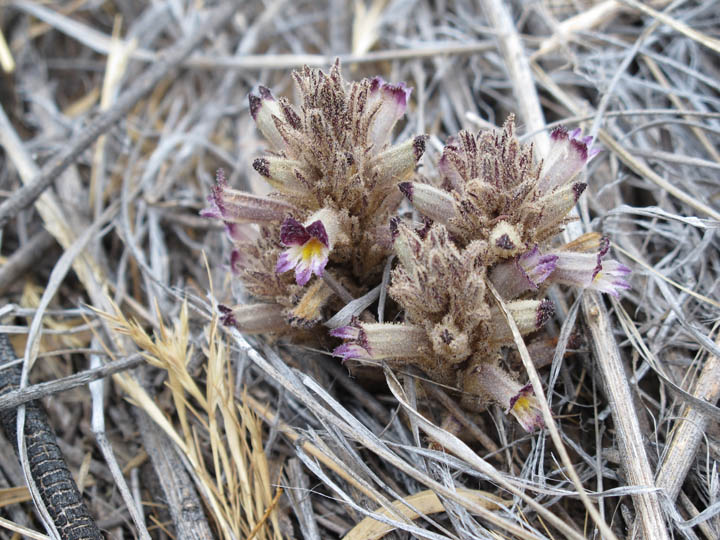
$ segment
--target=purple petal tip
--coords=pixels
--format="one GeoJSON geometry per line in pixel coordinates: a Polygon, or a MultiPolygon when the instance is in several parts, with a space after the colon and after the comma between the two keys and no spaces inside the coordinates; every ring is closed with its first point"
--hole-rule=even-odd
{"type": "Polygon", "coordinates": [[[325,247],[329,247],[329,240],[327,232],[321,220],[317,220],[305,228],[306,232],[312,237],[320,241],[325,247]]]}
{"type": "Polygon", "coordinates": [[[552,318],[555,312],[555,308],[553,303],[549,299],[545,299],[541,301],[536,314],[536,328],[542,327],[548,320],[552,318]]]}
{"type": "MultiPolygon", "coordinates": [[[[413,187],[412,182],[403,182],[398,184],[398,188],[407,199],[412,203],[413,197],[413,187]]],[[[392,228],[392,223],[391,226],[392,228]]]]}
{"type": "Polygon", "coordinates": [[[304,226],[293,218],[290,217],[286,218],[281,227],[280,238],[282,243],[287,246],[302,245],[310,239],[310,235],[304,226]]]}
{"type": "Polygon", "coordinates": [[[556,128],[551,132],[551,139],[556,141],[566,139],[568,136],[568,131],[566,127],[564,126],[560,126],[556,128]]]}

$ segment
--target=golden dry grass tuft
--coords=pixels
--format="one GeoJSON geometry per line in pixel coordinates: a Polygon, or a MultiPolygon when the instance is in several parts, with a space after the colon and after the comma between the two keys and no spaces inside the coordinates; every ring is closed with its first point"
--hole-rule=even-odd
{"type": "Polygon", "coordinates": [[[265,431],[259,419],[236,391],[232,366],[229,361],[228,346],[218,332],[217,319],[213,319],[205,329],[209,346],[202,353],[206,371],[204,385],[188,372],[188,364],[193,356],[193,348],[190,344],[187,303],[183,303],[179,314],[171,329],[166,326],[158,309],[156,314],[158,322],[157,329],[151,337],[137,321],[127,319],[116,305],[115,313],[99,313],[118,334],[129,337],[150,364],[167,373],[166,386],[172,397],[172,416],[167,415],[137,380],[124,373],[115,376],[115,380],[133,402],[147,413],[184,454],[207,499],[211,518],[224,538],[255,538],[259,540],[282,539],[276,508],[282,489],[278,487],[282,471],[280,464],[274,463],[273,472],[264,448],[265,431]]]}

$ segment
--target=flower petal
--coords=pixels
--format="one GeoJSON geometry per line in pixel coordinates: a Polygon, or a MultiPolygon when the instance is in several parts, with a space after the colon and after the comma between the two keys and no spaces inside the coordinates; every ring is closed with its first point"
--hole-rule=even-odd
{"type": "Polygon", "coordinates": [[[610,294],[616,298],[620,296],[619,291],[632,288],[626,278],[631,273],[631,269],[615,260],[614,259],[602,261],[600,270],[596,272],[591,284],[589,288],[596,290],[600,292],[610,294]]]}
{"type": "Polygon", "coordinates": [[[375,77],[370,83],[368,98],[369,109],[379,102],[380,106],[374,116],[370,129],[370,140],[376,152],[381,151],[389,139],[393,129],[398,120],[404,115],[412,88],[407,87],[404,83],[393,84],[387,83],[380,77],[375,77]]]}
{"type": "Polygon", "coordinates": [[[548,278],[555,268],[557,261],[557,255],[551,254],[542,254],[536,245],[532,250],[520,256],[517,262],[518,267],[522,270],[525,276],[533,289],[537,289],[539,285],[548,278]]]}
{"type": "Polygon", "coordinates": [[[308,265],[303,262],[297,264],[295,268],[295,273],[296,283],[301,286],[306,285],[312,275],[312,270],[309,265],[308,265]]]}
{"type": "Polygon", "coordinates": [[[337,347],[333,351],[333,355],[342,357],[342,361],[344,362],[350,359],[370,359],[371,357],[367,350],[366,350],[360,345],[353,343],[346,343],[337,347]]]}
{"type": "MultiPolygon", "coordinates": [[[[281,273],[295,268],[296,282],[303,287],[310,279],[312,274],[321,277],[329,260],[329,255],[335,240],[336,233],[332,237],[328,233],[336,230],[338,226],[332,225],[328,230],[321,219],[314,219],[307,227],[293,218],[287,218],[282,224],[280,234],[281,242],[289,248],[279,256],[275,271],[281,273]]],[[[330,224],[334,213],[320,211],[313,215],[323,214],[330,224]]]]}
{"type": "Polygon", "coordinates": [[[510,401],[509,411],[517,420],[526,431],[531,432],[537,429],[541,429],[545,426],[540,406],[531,384],[526,384],[510,401]]]}
{"type": "Polygon", "coordinates": [[[283,244],[287,246],[300,246],[306,243],[311,237],[311,236],[303,225],[293,218],[288,217],[281,226],[280,239],[283,244]]]}
{"type": "Polygon", "coordinates": [[[285,144],[283,139],[276,126],[275,119],[283,117],[283,111],[268,88],[259,85],[257,94],[252,93],[248,95],[250,113],[255,121],[258,128],[266,139],[277,149],[282,148],[285,144]]]}
{"type": "Polygon", "coordinates": [[[540,284],[546,280],[554,270],[557,263],[558,256],[554,254],[542,254],[536,244],[533,249],[523,254],[512,261],[496,265],[492,270],[490,275],[491,279],[505,300],[510,300],[529,290],[537,290],[540,284]]]}
{"type": "Polygon", "coordinates": [[[630,285],[626,279],[631,270],[614,259],[603,260],[609,251],[609,240],[604,236],[600,241],[597,253],[580,253],[562,250],[555,252],[558,257],[556,268],[549,278],[549,281],[587,288],[618,297],[620,290],[630,289],[630,285]]]}
{"type": "Polygon", "coordinates": [[[325,247],[329,247],[329,241],[327,232],[322,221],[320,220],[316,220],[306,227],[306,231],[311,237],[315,238],[321,242],[325,247]]]}
{"type": "Polygon", "coordinates": [[[571,133],[562,126],[553,130],[550,137],[551,141],[548,155],[544,161],[541,177],[538,183],[539,192],[545,194],[572,181],[591,157],[598,153],[589,151],[589,145],[592,141],[591,137],[580,138],[581,132],[578,128],[571,133]]]}
{"type": "Polygon", "coordinates": [[[350,324],[352,325],[348,325],[336,328],[330,331],[330,335],[341,339],[350,340],[357,340],[360,334],[360,330],[357,326],[350,324]]]}
{"type": "Polygon", "coordinates": [[[283,252],[278,256],[278,260],[276,264],[276,273],[283,273],[288,271],[296,266],[301,255],[300,249],[296,247],[291,247],[291,248],[283,252]]]}

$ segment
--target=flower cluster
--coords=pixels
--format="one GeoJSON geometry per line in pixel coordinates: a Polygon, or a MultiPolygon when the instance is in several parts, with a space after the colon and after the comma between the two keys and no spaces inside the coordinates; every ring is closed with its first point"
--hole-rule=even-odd
{"type": "Polygon", "coordinates": [[[297,107],[263,87],[250,96],[250,113],[272,149],[252,166],[276,190],[265,198],[231,189],[220,172],[203,215],[224,221],[233,244],[231,268],[257,303],[222,309],[222,320],[246,332],[269,333],[319,331],[317,324],[328,313],[344,307],[327,282],[340,283],[351,295],[363,294],[380,282],[380,271],[390,254],[397,256],[389,287],[398,323],[374,323],[369,316],[329,332],[344,342],[333,352],[344,360],[381,360],[395,366],[417,366],[436,382],[457,388],[463,407],[476,412],[498,403],[528,431],[543,426],[539,405],[530,385],[523,384],[502,366],[502,348],[514,346],[513,336],[487,285],[497,289],[523,336],[538,331],[554,314],[554,306],[543,294],[550,284],[574,285],[616,295],[628,286],[629,268],[607,258],[609,241],[594,232],[561,247],[552,242],[570,220],[569,213],[586,187],[579,173],[597,151],[590,149],[591,139],[560,127],[552,132],[549,153],[538,160],[531,146],[518,143],[511,117],[501,131],[473,134],[463,130],[446,145],[438,163],[439,177],[430,182],[414,172],[425,150],[425,135],[392,145],[391,132],[406,110],[410,90],[402,84],[388,84],[378,77],[346,84],[336,63],[328,73],[307,68],[294,74],[301,101],[297,107]],[[403,196],[424,219],[420,227],[398,217],[403,196]]]}
{"type": "Polygon", "coordinates": [[[512,334],[486,287],[489,280],[501,295],[522,334],[529,334],[541,328],[554,314],[553,304],[541,294],[550,283],[569,284],[617,295],[619,290],[630,287],[625,279],[630,270],[616,261],[606,260],[608,240],[592,233],[569,245],[553,248],[549,242],[569,220],[568,214],[587,185],[576,178],[587,161],[596,153],[588,148],[590,140],[561,128],[552,131],[550,153],[541,161],[536,161],[531,146],[522,146],[515,137],[512,117],[499,133],[490,132],[474,135],[465,130],[446,146],[438,165],[441,175],[436,185],[418,182],[400,183],[399,189],[427,221],[420,229],[395,221],[393,229],[394,245],[399,263],[393,272],[389,293],[403,310],[405,318],[402,324],[369,324],[356,321],[349,327],[337,329],[333,334],[347,341],[335,351],[346,358],[367,358],[420,367],[435,381],[459,388],[464,408],[478,411],[493,402],[502,406],[528,431],[544,425],[531,386],[521,384],[501,366],[501,348],[513,344],[512,334]]]}
{"type": "Polygon", "coordinates": [[[313,326],[322,318],[322,311],[332,299],[332,293],[320,278],[327,272],[352,291],[361,291],[377,274],[392,250],[389,222],[403,199],[396,184],[410,178],[425,149],[425,136],[420,135],[398,144],[391,145],[392,130],[405,113],[411,90],[403,84],[390,84],[377,77],[347,84],[343,79],[337,62],[328,73],[306,67],[293,75],[302,100],[296,107],[283,97],[276,98],[265,86],[249,96],[249,110],[258,128],[270,145],[272,151],[254,161],[253,168],[276,190],[266,198],[230,189],[221,173],[209,198],[210,205],[201,215],[223,220],[234,245],[231,266],[251,295],[262,303],[233,309],[233,320],[242,331],[273,332],[313,326]],[[264,318],[268,325],[241,323],[252,319],[253,310],[266,315],[269,309],[277,316],[264,318]]]}

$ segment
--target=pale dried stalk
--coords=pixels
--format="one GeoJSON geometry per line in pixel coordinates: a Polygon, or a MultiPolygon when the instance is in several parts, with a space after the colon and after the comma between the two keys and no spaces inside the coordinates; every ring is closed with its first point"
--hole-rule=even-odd
{"type": "MultiPolygon", "coordinates": [[[[144,520],[144,516],[140,500],[134,500],[118,462],[109,440],[106,435],[105,427],[104,394],[104,380],[100,379],[89,384],[92,402],[91,429],[96,438],[96,442],[101,451],[113,477],[116,486],[119,490],[139,535],[142,540],[151,540],[144,520]]],[[[101,368],[101,359],[96,355],[91,356],[91,367],[96,368],[101,368]]]]}
{"type": "MultiPolygon", "coordinates": [[[[0,226],[5,224],[18,211],[32,203],[39,197],[41,201],[39,211],[53,214],[57,212],[54,206],[58,206],[47,193],[43,193],[52,182],[75,160],[82,151],[95,141],[97,137],[116,123],[144,96],[148,93],[166,76],[168,72],[185,58],[199,45],[206,35],[228,22],[230,16],[237,7],[232,3],[228,3],[213,11],[203,27],[187,38],[176,45],[165,57],[157,58],[157,63],[149,68],[117,101],[113,108],[100,115],[86,127],[83,131],[40,170],[29,160],[16,165],[26,185],[0,204],[0,226]]],[[[68,233],[58,224],[46,219],[48,228],[65,248],[62,240],[68,233]],[[60,237],[51,230],[51,225],[55,225],[59,230],[60,237]]],[[[18,6],[31,11],[39,6],[26,2],[18,2],[18,6]]],[[[15,147],[20,146],[18,138],[10,141],[15,147]]],[[[4,137],[5,127],[1,126],[0,132],[4,137]]],[[[4,147],[8,141],[0,141],[4,147]]]]}
{"type": "MultiPolygon", "coordinates": [[[[687,406],[681,418],[675,422],[676,427],[673,436],[658,472],[656,482],[657,486],[665,491],[670,500],[675,500],[689,471],[698,449],[704,436],[710,420],[702,411],[692,406],[687,406]]],[[[715,355],[709,355],[698,379],[693,392],[694,396],[714,404],[720,397],[720,358],[715,355]]],[[[715,341],[720,346],[720,337],[715,341]]]]}
{"type": "MultiPolygon", "coordinates": [[[[100,101],[100,111],[106,111],[112,107],[116,100],[127,69],[130,55],[137,45],[137,39],[125,41],[117,37],[119,30],[118,18],[116,19],[113,34],[110,51],[106,58],[106,68],[102,86],[100,101]]],[[[92,159],[92,165],[90,179],[89,198],[96,214],[101,211],[103,204],[103,199],[106,195],[105,190],[105,152],[107,136],[103,134],[98,137],[92,159]]]]}
{"type": "Polygon", "coordinates": [[[14,408],[26,402],[69,390],[109,376],[115,373],[132,369],[144,363],[144,359],[137,354],[126,358],[118,360],[62,378],[25,387],[24,389],[12,391],[0,397],[0,410],[7,408],[14,408]]]}
{"type": "MultiPolygon", "coordinates": [[[[648,56],[644,55],[641,58],[648,67],[655,78],[664,88],[668,90],[667,96],[678,111],[689,112],[680,99],[675,93],[670,91],[670,84],[660,68],[654,60],[648,56]]],[[[696,126],[692,126],[691,129],[693,133],[698,139],[708,153],[716,162],[720,163],[720,154],[703,130],[696,126]]],[[[685,119],[690,120],[689,116],[683,115],[685,119]]]]}
{"type": "Polygon", "coordinates": [[[15,69],[15,63],[11,52],[9,48],[3,33],[0,29],[0,68],[6,73],[12,73],[15,69]]]}
{"type": "MultiPolygon", "coordinates": [[[[386,499],[379,494],[362,483],[344,467],[339,465],[327,454],[311,442],[304,440],[298,443],[301,448],[309,455],[313,457],[348,483],[348,484],[373,501],[381,507],[386,507],[390,505],[390,501],[386,499]]],[[[269,425],[274,426],[289,439],[292,443],[296,443],[301,439],[301,435],[290,425],[279,418],[269,405],[261,403],[248,394],[243,398],[245,403],[249,405],[257,415],[261,418],[269,425]]]]}
{"type": "Polygon", "coordinates": [[[578,32],[586,31],[591,29],[610,20],[622,10],[625,9],[617,0],[608,0],[595,4],[592,7],[564,20],[555,27],[553,35],[542,42],[538,50],[530,57],[534,60],[541,56],[553,51],[568,41],[578,32]]]}
{"type": "MultiPolygon", "coordinates": [[[[585,291],[582,305],[584,317],[590,330],[592,351],[603,381],[617,431],[619,448],[626,471],[628,486],[654,487],[654,480],[642,439],[642,435],[628,381],[612,331],[610,317],[599,295],[591,291],[585,291]]],[[[632,496],[633,502],[641,523],[645,540],[660,540],[669,538],[657,491],[646,491],[632,496]]]]}
{"type": "Polygon", "coordinates": [[[658,21],[672,28],[678,32],[701,44],[715,52],[720,54],[720,40],[711,37],[690,27],[686,24],[671,17],[665,13],[657,11],[651,7],[636,0],[619,0],[623,3],[654,18],[658,21]]]}
{"type": "Polygon", "coordinates": [[[519,118],[526,124],[527,131],[539,133],[533,138],[541,155],[546,155],[549,147],[549,139],[544,131],[540,131],[546,126],[545,118],[541,107],[531,69],[522,43],[508,10],[509,5],[501,0],[483,0],[482,5],[492,26],[497,32],[497,38],[500,51],[505,61],[516,97],[519,118]]]}
{"type": "Polygon", "coordinates": [[[15,523],[1,516],[0,517],[0,526],[12,531],[18,534],[22,534],[23,536],[37,540],[51,540],[51,538],[45,534],[39,533],[33,530],[15,523]]]}
{"type": "Polygon", "coordinates": [[[0,269],[0,294],[5,292],[8,288],[15,284],[28,270],[33,265],[55,245],[55,239],[47,231],[42,230],[29,239],[26,243],[14,252],[0,269]]]}
{"type": "Polygon", "coordinates": [[[151,459],[166,498],[168,508],[171,514],[177,538],[185,540],[205,540],[213,537],[203,511],[203,506],[196,492],[192,487],[192,481],[178,455],[177,450],[165,435],[154,426],[149,416],[139,409],[136,416],[143,443],[151,459]]]}
{"type": "MultiPolygon", "coordinates": [[[[434,44],[429,46],[372,51],[361,54],[267,54],[215,55],[196,53],[180,62],[181,66],[202,69],[232,69],[244,71],[253,70],[283,70],[302,67],[306,65],[310,67],[330,67],[337,56],[344,65],[371,63],[393,60],[409,60],[451,55],[472,55],[494,49],[494,44],[486,40],[467,43],[434,44]]],[[[39,4],[16,0],[16,6],[31,15],[50,24],[53,28],[74,38],[90,49],[101,54],[109,54],[112,48],[112,38],[103,32],[65,16],[39,4]]],[[[132,53],[131,58],[153,63],[158,62],[162,56],[155,51],[139,48],[132,53]]]]}
{"type": "MultiPolygon", "coordinates": [[[[541,43],[539,49],[530,57],[534,60],[555,50],[573,38],[577,33],[587,31],[608,22],[618,15],[631,9],[624,5],[619,0],[605,0],[594,5],[588,9],[582,11],[575,15],[564,20],[557,25],[552,36],[546,39],[541,43]]],[[[657,7],[663,7],[669,3],[669,0],[661,0],[655,3],[657,7]]]]}
{"type": "MultiPolygon", "coordinates": [[[[38,212],[42,218],[46,228],[64,249],[68,249],[77,239],[77,233],[72,227],[57,196],[46,190],[38,198],[35,204],[38,212]]],[[[1,107],[0,108],[0,144],[5,150],[9,158],[18,170],[20,178],[25,185],[29,185],[40,172],[40,170],[25,149],[23,143],[1,107]]],[[[97,284],[104,282],[104,274],[97,262],[87,251],[83,252],[73,264],[73,269],[91,297],[94,291],[99,292],[97,284]]],[[[83,224],[83,230],[87,228],[90,224],[83,224]]]]}
{"type": "MultiPolygon", "coordinates": [[[[409,510],[408,505],[421,509],[422,514],[432,514],[446,511],[444,504],[432,490],[426,490],[407,497],[402,501],[396,501],[391,504],[399,512],[413,520],[421,515],[409,510]]],[[[342,540],[379,540],[395,528],[367,516],[344,536],[342,540]]],[[[486,491],[463,489],[458,489],[458,493],[469,499],[475,500],[477,504],[483,505],[490,509],[496,509],[501,506],[509,504],[509,501],[505,501],[486,491]]],[[[387,515],[386,510],[377,510],[381,515],[387,515]]]]}

